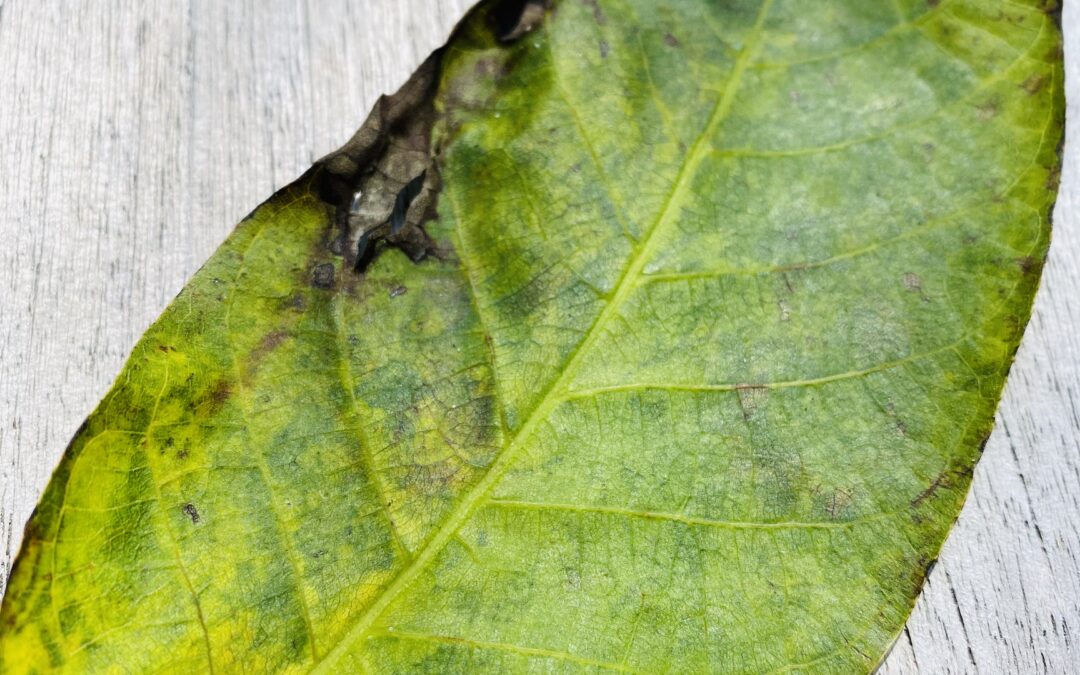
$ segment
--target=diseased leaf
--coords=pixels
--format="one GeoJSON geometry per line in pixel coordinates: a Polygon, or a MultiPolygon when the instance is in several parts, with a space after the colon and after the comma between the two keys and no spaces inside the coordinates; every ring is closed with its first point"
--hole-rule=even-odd
{"type": "Polygon", "coordinates": [[[396,96],[382,100],[356,137],[246,219],[139,343],[113,389],[77,434],[33,515],[0,615],[3,671],[632,672],[855,672],[873,669],[895,638],[961,504],[1030,308],[1048,242],[1063,120],[1060,38],[1055,13],[1042,0],[565,0],[550,2],[483,2],[396,96]]]}

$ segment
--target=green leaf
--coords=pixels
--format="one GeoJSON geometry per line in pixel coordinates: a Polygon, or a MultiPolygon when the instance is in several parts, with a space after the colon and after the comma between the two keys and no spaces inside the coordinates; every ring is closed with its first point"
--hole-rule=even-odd
{"type": "Polygon", "coordinates": [[[667,672],[866,671],[875,667],[896,636],[960,507],[1030,309],[1048,242],[1063,123],[1061,41],[1054,11],[1039,0],[679,0],[532,0],[481,4],[397,96],[384,99],[356,137],[246,219],[142,339],[110,393],[78,432],[31,519],[0,615],[0,668],[6,672],[71,671],[667,672]]]}

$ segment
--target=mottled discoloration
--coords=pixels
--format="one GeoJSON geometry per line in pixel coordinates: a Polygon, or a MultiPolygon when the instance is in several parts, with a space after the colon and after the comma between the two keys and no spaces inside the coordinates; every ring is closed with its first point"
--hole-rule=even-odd
{"type": "Polygon", "coordinates": [[[636,671],[789,670],[866,671],[897,633],[960,505],[1024,324],[1046,248],[1062,110],[1057,38],[1046,14],[1009,3],[967,4],[965,16],[927,9],[917,31],[897,30],[895,16],[859,1],[829,0],[826,13],[806,13],[797,3],[565,2],[538,18],[528,2],[485,3],[397,95],[385,98],[350,143],[256,211],[227,241],[140,343],[113,389],[74,440],[35,514],[0,617],[2,669],[283,671],[512,672],[567,666],[636,671]]]}

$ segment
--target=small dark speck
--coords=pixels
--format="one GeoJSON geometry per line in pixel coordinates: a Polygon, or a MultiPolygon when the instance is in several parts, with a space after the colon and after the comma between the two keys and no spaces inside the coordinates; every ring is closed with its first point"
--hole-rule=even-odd
{"type": "Polygon", "coordinates": [[[668,46],[673,47],[679,47],[681,44],[677,38],[670,33],[666,33],[664,36],[664,41],[668,46]]]}
{"type": "Polygon", "coordinates": [[[331,289],[334,284],[334,266],[330,263],[321,263],[315,267],[313,271],[312,282],[315,287],[323,289],[331,289]]]}
{"type": "Polygon", "coordinates": [[[407,288],[399,285],[400,286],[396,286],[389,291],[389,297],[394,298],[402,295],[407,292],[407,288]]]}
{"type": "Polygon", "coordinates": [[[186,503],[182,508],[183,512],[189,517],[193,524],[200,522],[200,515],[195,505],[191,503],[186,503]]]}
{"type": "Polygon", "coordinates": [[[602,58],[606,58],[610,51],[610,46],[606,40],[601,40],[599,43],[599,52],[602,58]]]}

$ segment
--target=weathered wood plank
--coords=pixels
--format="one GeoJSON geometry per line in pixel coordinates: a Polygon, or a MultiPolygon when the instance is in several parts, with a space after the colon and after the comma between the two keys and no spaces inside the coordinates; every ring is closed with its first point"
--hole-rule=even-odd
{"type": "MultiPolygon", "coordinates": [[[[0,574],[5,579],[27,518],[71,434],[108,387],[138,337],[245,212],[350,136],[380,92],[393,90],[444,37],[470,0],[274,0],[66,3],[57,0],[0,1],[0,399],[0,574]]],[[[887,673],[1080,673],[1080,409],[1080,161],[1076,144],[1068,145],[1053,246],[1033,319],[1009,381],[997,426],[976,473],[971,496],[906,629],[881,671],[887,673]]],[[[1080,10],[1067,3],[1065,14],[1070,122],[1074,120],[1080,84],[1080,10]]]]}

